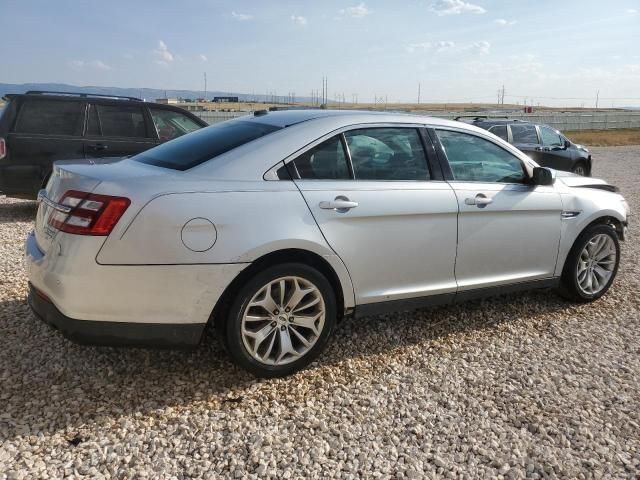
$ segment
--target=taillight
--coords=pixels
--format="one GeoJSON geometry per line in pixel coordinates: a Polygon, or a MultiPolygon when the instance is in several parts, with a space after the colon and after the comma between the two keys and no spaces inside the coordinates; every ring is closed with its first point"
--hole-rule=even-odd
{"type": "Polygon", "coordinates": [[[6,156],[7,152],[7,148],[5,139],[1,137],[0,138],[0,159],[2,159],[6,156]]]}
{"type": "Polygon", "coordinates": [[[72,209],[67,213],[55,209],[49,218],[48,223],[55,228],[63,232],[82,235],[106,236],[112,231],[118,221],[130,204],[129,198],[94,194],[72,190],[65,193],[61,198],[59,204],[72,209]]]}

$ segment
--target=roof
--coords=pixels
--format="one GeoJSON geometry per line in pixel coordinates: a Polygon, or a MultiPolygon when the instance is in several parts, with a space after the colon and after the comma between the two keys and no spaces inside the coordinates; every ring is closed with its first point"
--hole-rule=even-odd
{"type": "Polygon", "coordinates": [[[294,110],[286,110],[266,112],[267,111],[256,112],[252,118],[242,117],[237,120],[251,121],[271,125],[282,128],[313,120],[334,118],[337,123],[365,123],[369,122],[374,123],[427,123],[441,125],[453,125],[458,123],[438,118],[405,113],[379,111],[345,110],[301,109],[294,110]]]}

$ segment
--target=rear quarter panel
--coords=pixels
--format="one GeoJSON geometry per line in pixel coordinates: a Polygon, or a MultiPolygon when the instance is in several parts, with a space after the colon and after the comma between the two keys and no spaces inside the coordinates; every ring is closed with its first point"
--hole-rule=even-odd
{"type": "MultiPolygon", "coordinates": [[[[301,249],[321,255],[333,268],[341,282],[346,306],[353,306],[353,291],[348,273],[344,265],[327,244],[300,193],[292,182],[268,182],[269,190],[251,189],[245,186],[245,191],[229,191],[174,193],[165,193],[154,198],[145,205],[126,227],[115,230],[109,237],[97,255],[97,262],[104,265],[154,265],[223,264],[250,263],[271,252],[286,249],[301,249]],[[205,251],[193,251],[186,247],[182,238],[182,232],[186,223],[195,218],[208,219],[215,227],[215,244],[205,251]]],[[[204,230],[201,235],[211,236],[211,232],[204,230]]],[[[191,232],[197,237],[201,232],[191,232]]]]}

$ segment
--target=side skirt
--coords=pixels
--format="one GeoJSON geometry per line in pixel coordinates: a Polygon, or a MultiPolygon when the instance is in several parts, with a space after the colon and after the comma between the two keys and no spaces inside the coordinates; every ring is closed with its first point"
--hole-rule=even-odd
{"type": "Polygon", "coordinates": [[[472,300],[523,291],[548,288],[555,288],[559,286],[560,282],[559,276],[553,278],[515,283],[514,284],[495,286],[459,291],[455,293],[440,294],[427,296],[357,305],[354,312],[354,318],[360,318],[375,315],[412,310],[420,308],[449,304],[457,304],[472,300]]]}

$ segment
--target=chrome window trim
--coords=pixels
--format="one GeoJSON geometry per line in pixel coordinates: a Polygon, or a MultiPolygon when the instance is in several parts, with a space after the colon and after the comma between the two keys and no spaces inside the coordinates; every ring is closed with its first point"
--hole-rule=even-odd
{"type": "MultiPolygon", "coordinates": [[[[329,181],[359,181],[353,177],[353,169],[351,162],[350,153],[343,133],[353,130],[368,128],[409,128],[422,129],[427,128],[427,124],[417,123],[375,122],[377,123],[370,123],[354,124],[338,128],[316,139],[289,155],[265,172],[262,179],[270,181],[278,180],[276,172],[281,163],[288,164],[297,158],[321,143],[335,136],[342,136],[341,141],[343,141],[343,148],[346,148],[346,153],[348,157],[348,165],[353,178],[345,179],[332,179],[329,181]]],[[[434,181],[430,179],[423,180],[374,180],[383,182],[396,181],[407,181],[411,182],[434,181]]],[[[424,150],[425,161],[427,162],[427,170],[430,171],[429,167],[428,152],[424,150]]],[[[306,180],[304,179],[293,179],[296,180],[306,180]]],[[[321,182],[326,180],[317,180],[321,182]]]]}

